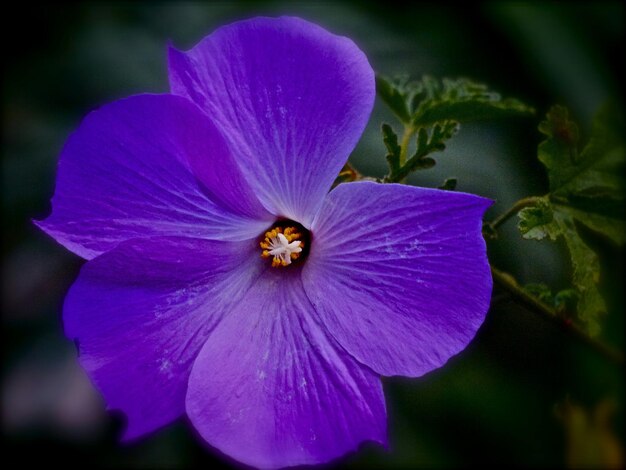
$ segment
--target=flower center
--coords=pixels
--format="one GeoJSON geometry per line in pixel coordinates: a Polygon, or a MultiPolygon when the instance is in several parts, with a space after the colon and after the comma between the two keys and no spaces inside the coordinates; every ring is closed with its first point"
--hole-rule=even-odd
{"type": "Polygon", "coordinates": [[[303,233],[304,230],[289,224],[278,224],[274,227],[265,233],[264,238],[260,243],[262,250],[262,258],[272,258],[272,267],[284,267],[289,266],[292,262],[301,258],[305,245],[303,233]]]}

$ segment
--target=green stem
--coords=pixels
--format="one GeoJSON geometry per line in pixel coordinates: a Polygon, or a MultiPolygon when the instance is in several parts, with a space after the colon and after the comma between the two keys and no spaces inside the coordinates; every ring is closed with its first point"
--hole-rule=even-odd
{"type": "Polygon", "coordinates": [[[405,125],[404,131],[400,146],[399,167],[402,168],[407,160],[408,151],[411,140],[416,131],[414,127],[409,125],[405,125]]]}
{"type": "Polygon", "coordinates": [[[501,225],[515,215],[524,208],[534,205],[542,199],[542,197],[532,196],[521,199],[516,202],[506,211],[491,222],[487,224],[492,231],[494,231],[501,225]]]}
{"type": "Polygon", "coordinates": [[[492,266],[491,270],[494,281],[497,283],[517,300],[531,311],[543,318],[557,325],[565,331],[585,344],[593,349],[605,358],[621,366],[624,366],[624,354],[608,345],[590,336],[582,329],[573,323],[565,314],[554,309],[544,303],[524,290],[518,283],[513,276],[499,270],[492,266]]]}

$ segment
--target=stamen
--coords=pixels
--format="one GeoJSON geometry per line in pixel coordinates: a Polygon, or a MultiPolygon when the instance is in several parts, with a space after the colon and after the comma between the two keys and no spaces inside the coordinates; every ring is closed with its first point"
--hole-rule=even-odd
{"type": "Polygon", "coordinates": [[[284,228],[279,226],[265,233],[265,239],[260,242],[260,246],[263,250],[261,256],[265,258],[273,257],[272,262],[272,267],[284,267],[289,265],[301,255],[304,244],[301,239],[302,235],[295,227],[286,227],[284,228]]]}

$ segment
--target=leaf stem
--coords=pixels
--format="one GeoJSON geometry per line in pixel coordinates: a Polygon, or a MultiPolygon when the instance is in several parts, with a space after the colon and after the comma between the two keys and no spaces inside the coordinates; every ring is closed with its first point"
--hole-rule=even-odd
{"type": "Polygon", "coordinates": [[[508,220],[520,211],[525,208],[535,204],[540,201],[543,197],[535,196],[523,198],[516,202],[506,211],[496,218],[491,222],[486,224],[494,233],[498,227],[508,220]]]}
{"type": "Polygon", "coordinates": [[[416,131],[416,128],[410,125],[405,125],[403,134],[400,146],[399,163],[399,167],[401,168],[406,164],[409,147],[411,140],[416,131]]]}
{"type": "Polygon", "coordinates": [[[624,366],[624,354],[610,346],[590,336],[582,329],[572,322],[565,314],[554,309],[539,300],[524,290],[518,283],[513,276],[498,269],[492,266],[491,270],[494,281],[496,282],[519,302],[536,314],[549,321],[555,324],[574,337],[593,349],[603,357],[621,366],[624,366]]]}

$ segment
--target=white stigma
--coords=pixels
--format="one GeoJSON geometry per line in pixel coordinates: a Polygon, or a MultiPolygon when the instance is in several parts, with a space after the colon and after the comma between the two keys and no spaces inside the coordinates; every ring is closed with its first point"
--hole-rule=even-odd
{"type": "Polygon", "coordinates": [[[283,233],[278,233],[276,237],[272,237],[269,241],[269,254],[279,259],[285,265],[291,264],[291,253],[300,253],[302,250],[301,246],[301,241],[297,240],[290,243],[283,233]]]}

